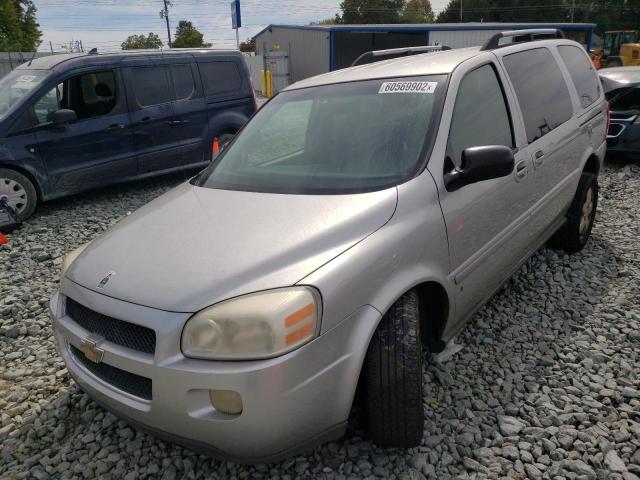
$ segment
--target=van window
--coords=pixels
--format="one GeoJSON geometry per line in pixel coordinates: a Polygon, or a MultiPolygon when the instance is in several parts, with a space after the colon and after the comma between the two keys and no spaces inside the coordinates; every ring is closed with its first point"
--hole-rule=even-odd
{"type": "Polygon", "coordinates": [[[174,65],[170,65],[170,69],[172,77],[175,93],[175,100],[186,100],[191,98],[194,94],[195,90],[195,86],[191,68],[191,65],[187,64],[178,64],[174,65]]]}
{"type": "Polygon", "coordinates": [[[562,58],[568,69],[570,75],[578,93],[583,108],[586,108],[598,99],[600,95],[600,84],[594,69],[593,65],[588,59],[584,51],[580,47],[566,45],[558,46],[558,50],[562,58]]]}
{"type": "Polygon", "coordinates": [[[537,48],[508,55],[502,58],[516,93],[525,124],[526,132],[529,144],[545,135],[571,118],[573,109],[569,92],[556,60],[547,48],[537,48]]]}
{"type": "Polygon", "coordinates": [[[496,145],[513,146],[512,132],[509,113],[500,83],[492,66],[485,65],[469,73],[460,83],[453,113],[447,148],[447,155],[456,166],[460,166],[462,151],[467,148],[475,146],[496,145]]]}
{"type": "Polygon", "coordinates": [[[131,76],[135,98],[138,104],[142,107],[157,105],[169,102],[173,100],[173,96],[170,90],[166,67],[162,66],[153,66],[149,67],[135,67],[131,69],[131,76]]]}
{"type": "Polygon", "coordinates": [[[101,71],[81,74],[71,77],[50,90],[39,99],[34,105],[34,112],[37,125],[51,121],[51,114],[59,109],[69,109],[75,112],[78,120],[86,119],[109,114],[114,108],[117,102],[117,97],[115,75],[113,71],[101,71]]]}
{"type": "Polygon", "coordinates": [[[241,76],[237,64],[230,61],[215,61],[217,62],[198,63],[199,68],[206,96],[212,96],[231,93],[235,92],[241,88],[242,82],[241,76]]]}

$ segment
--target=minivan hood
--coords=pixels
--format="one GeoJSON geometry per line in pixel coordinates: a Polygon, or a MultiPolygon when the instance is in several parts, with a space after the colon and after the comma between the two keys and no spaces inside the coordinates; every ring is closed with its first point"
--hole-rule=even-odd
{"type": "Polygon", "coordinates": [[[124,219],[92,242],[71,266],[66,275],[72,281],[94,291],[129,302],[174,312],[194,312],[222,300],[247,293],[294,284],[385,224],[394,213],[397,201],[397,188],[375,192],[345,195],[292,195],[246,192],[202,188],[186,183],[161,196],[124,219]],[[99,282],[113,271],[105,286],[98,288],[99,282]]]}

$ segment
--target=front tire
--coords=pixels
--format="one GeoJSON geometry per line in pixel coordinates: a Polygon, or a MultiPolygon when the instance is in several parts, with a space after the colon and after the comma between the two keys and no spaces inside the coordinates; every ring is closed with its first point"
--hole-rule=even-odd
{"type": "Polygon", "coordinates": [[[420,311],[418,294],[412,290],[403,295],[385,314],[372,338],[366,358],[366,402],[369,432],[374,442],[379,446],[405,448],[418,446],[421,442],[424,430],[422,351],[420,331],[420,311]]]}
{"type": "MultiPolygon", "coordinates": [[[[4,199],[17,213],[19,221],[22,221],[30,217],[36,209],[37,201],[37,193],[34,185],[26,176],[14,170],[4,168],[0,168],[0,199],[4,199]]],[[[0,211],[0,227],[14,223],[9,216],[4,211],[0,211]]]]}
{"type": "Polygon", "coordinates": [[[581,177],[575,196],[567,214],[567,218],[566,222],[551,240],[551,244],[554,248],[558,248],[570,253],[575,253],[583,249],[589,238],[594,223],[598,200],[598,186],[596,174],[588,173],[583,173],[581,177]]]}

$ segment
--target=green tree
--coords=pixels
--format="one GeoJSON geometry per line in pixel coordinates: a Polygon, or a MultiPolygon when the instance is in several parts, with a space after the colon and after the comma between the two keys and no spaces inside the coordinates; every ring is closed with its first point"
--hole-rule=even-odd
{"type": "Polygon", "coordinates": [[[31,0],[0,0],[0,50],[9,51],[35,51],[41,42],[41,33],[36,18],[36,8],[31,0]]]}
{"type": "Polygon", "coordinates": [[[429,0],[409,0],[405,6],[401,16],[403,23],[432,23],[436,20],[429,0]]]}
{"type": "Polygon", "coordinates": [[[245,41],[240,43],[239,48],[241,52],[247,52],[245,53],[255,52],[256,50],[256,43],[255,38],[250,38],[245,41]]]}
{"type": "Polygon", "coordinates": [[[313,22],[310,22],[310,25],[332,25],[340,23],[340,17],[337,13],[336,16],[332,18],[328,18],[313,22]]]}
{"type": "Polygon", "coordinates": [[[398,23],[402,22],[401,15],[405,4],[405,0],[343,0],[340,6],[342,14],[339,18],[339,23],[348,24],[369,24],[398,23]]]}
{"type": "MultiPolygon", "coordinates": [[[[544,22],[568,22],[566,0],[537,0],[535,6],[524,0],[463,0],[462,17],[462,22],[513,22],[524,23],[531,22],[535,23],[544,22]]],[[[450,0],[449,4],[438,16],[436,21],[440,23],[447,22],[460,22],[460,0],[450,0]]]]}
{"type": "Polygon", "coordinates": [[[144,34],[138,35],[130,35],[121,45],[122,50],[142,49],[157,49],[162,47],[163,43],[157,34],[150,32],[146,37],[144,34]]]}
{"type": "Polygon", "coordinates": [[[172,44],[172,48],[188,48],[211,47],[211,43],[205,43],[203,40],[203,34],[194,27],[191,21],[181,20],[178,24],[172,44]]]}

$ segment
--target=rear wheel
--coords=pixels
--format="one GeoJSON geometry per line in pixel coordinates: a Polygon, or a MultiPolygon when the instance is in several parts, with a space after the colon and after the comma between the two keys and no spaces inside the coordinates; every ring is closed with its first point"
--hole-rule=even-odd
{"type": "Polygon", "coordinates": [[[218,137],[219,139],[219,145],[221,150],[222,150],[227,147],[229,143],[234,139],[235,133],[224,133],[218,137]]]}
{"type": "MultiPolygon", "coordinates": [[[[0,202],[6,203],[17,215],[20,221],[24,220],[31,216],[35,210],[37,203],[37,193],[33,184],[27,177],[15,170],[0,168],[0,202]]],[[[13,219],[4,211],[0,208],[0,227],[14,223],[13,219]]]]}
{"type": "Polygon", "coordinates": [[[551,246],[564,250],[568,253],[574,253],[580,251],[586,244],[589,238],[594,223],[598,199],[598,186],[596,174],[588,173],[583,173],[581,177],[575,196],[567,214],[567,219],[565,225],[551,238],[551,246]]]}
{"type": "Polygon", "coordinates": [[[417,293],[412,290],[403,295],[385,314],[372,338],[366,358],[366,400],[369,432],[374,442],[379,446],[408,448],[419,445],[422,439],[424,424],[422,377],[422,350],[420,338],[420,318],[419,299],[417,293]]]}

